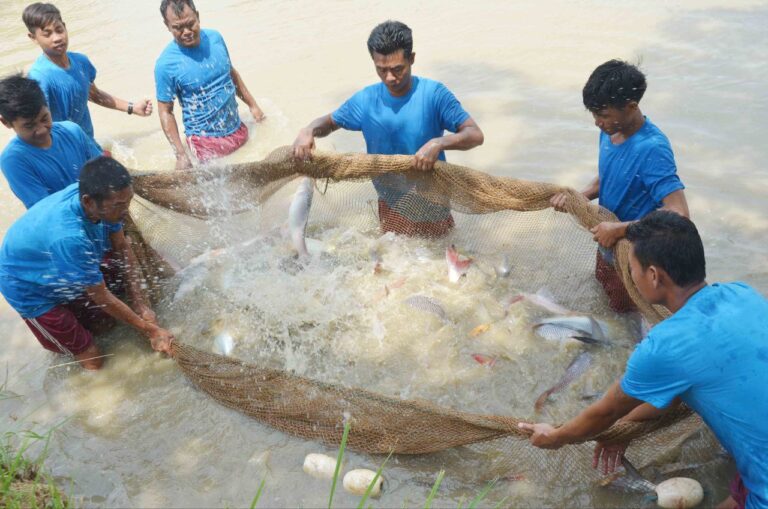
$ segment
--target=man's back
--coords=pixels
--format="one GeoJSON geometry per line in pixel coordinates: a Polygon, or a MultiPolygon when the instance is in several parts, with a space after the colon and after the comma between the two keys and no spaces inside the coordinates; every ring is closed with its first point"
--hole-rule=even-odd
{"type": "Polygon", "coordinates": [[[100,148],[77,124],[67,121],[54,123],[51,128],[52,145],[48,148],[37,148],[16,137],[12,139],[0,155],[0,166],[14,194],[29,208],[44,197],[61,190],[77,181],[79,173],[85,162],[101,154],[100,148]]]}
{"type": "Polygon", "coordinates": [[[696,293],[672,316],[654,327],[629,360],[621,388],[630,395],[662,409],[678,396],[701,416],[736,460],[739,471],[752,494],[768,504],[768,385],[765,380],[768,369],[768,301],[750,287],[742,283],[708,285],[696,293]]]}
{"type": "Polygon", "coordinates": [[[0,289],[8,302],[24,317],[34,317],[46,312],[57,303],[68,301],[80,295],[86,286],[99,283],[102,279],[99,265],[108,247],[109,232],[120,230],[121,225],[89,221],[80,205],[79,186],[75,183],[37,203],[12,225],[6,233],[0,252],[0,289]]]}

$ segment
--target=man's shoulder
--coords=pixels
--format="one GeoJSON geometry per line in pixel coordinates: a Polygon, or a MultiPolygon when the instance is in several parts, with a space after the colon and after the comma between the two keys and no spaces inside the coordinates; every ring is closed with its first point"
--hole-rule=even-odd
{"type": "Polygon", "coordinates": [[[637,134],[639,135],[635,145],[638,149],[646,151],[667,150],[671,150],[671,144],[668,138],[660,128],[650,121],[650,119],[646,119],[644,124],[637,134]]]}
{"type": "Polygon", "coordinates": [[[50,75],[57,72],[64,72],[59,67],[54,64],[43,54],[40,54],[35,60],[29,68],[27,72],[27,77],[36,80],[42,85],[44,85],[50,75]]]}
{"type": "Polygon", "coordinates": [[[222,34],[218,31],[214,29],[208,28],[201,29],[201,34],[206,36],[213,42],[224,41],[222,34]]]}
{"type": "Polygon", "coordinates": [[[2,167],[3,171],[6,171],[6,165],[10,163],[14,163],[19,157],[23,157],[24,154],[28,152],[29,145],[25,144],[15,135],[8,143],[0,153],[0,164],[2,167]]]}
{"type": "Polygon", "coordinates": [[[75,139],[82,139],[82,137],[85,133],[80,125],[71,121],[66,120],[52,123],[52,135],[53,143],[56,144],[59,137],[63,137],[75,139]]]}
{"type": "Polygon", "coordinates": [[[90,60],[85,54],[76,52],[68,52],[68,54],[70,61],[75,63],[81,66],[94,66],[90,60]]]}

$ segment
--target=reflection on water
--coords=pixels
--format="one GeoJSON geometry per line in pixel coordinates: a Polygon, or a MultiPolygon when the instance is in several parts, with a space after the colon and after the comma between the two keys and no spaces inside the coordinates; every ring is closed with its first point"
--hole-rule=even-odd
{"type": "MultiPolygon", "coordinates": [[[[592,68],[610,58],[641,59],[650,84],[642,109],[671,139],[693,214],[704,239],[711,281],[741,279],[768,293],[766,177],[761,164],[768,156],[759,127],[768,110],[762,85],[768,78],[768,65],[762,57],[768,11],[764,2],[655,2],[609,6],[590,0],[583,2],[496,2],[471,8],[462,3],[372,3],[360,10],[345,2],[197,2],[205,25],[223,32],[234,63],[269,118],[264,125],[251,126],[251,142],[227,160],[237,162],[261,158],[276,146],[291,143],[299,127],[336,107],[354,91],[376,80],[364,43],[371,26],[387,18],[402,19],[415,29],[416,73],[446,82],[487,135],[485,145],[469,152],[449,154],[449,159],[484,171],[581,187],[596,173],[597,133],[581,104],[580,89],[592,68]]],[[[489,254],[457,239],[457,248],[479,260],[457,286],[447,281],[442,245],[405,241],[342,227],[309,233],[320,241],[311,262],[297,268],[281,235],[258,231],[232,242],[222,256],[208,258],[179,276],[160,309],[162,323],[179,328],[189,342],[210,348],[218,332],[231,333],[235,356],[329,381],[369,387],[387,394],[423,398],[473,411],[531,415],[534,398],[557,381],[583,345],[548,343],[534,335],[527,325],[548,313],[526,303],[505,310],[507,299],[520,289],[535,293],[518,278],[496,279],[489,254]],[[446,320],[403,304],[413,294],[433,298],[444,308],[446,320]],[[384,272],[374,275],[369,251],[374,243],[382,253],[384,272]],[[497,359],[491,368],[474,361],[473,353],[497,359]],[[490,323],[488,331],[472,337],[471,330],[490,323]],[[250,247],[237,245],[256,236],[250,247]]],[[[55,474],[73,479],[73,490],[89,506],[243,506],[249,503],[261,479],[267,478],[263,506],[326,505],[329,484],[307,477],[300,468],[306,452],[334,452],[320,445],[288,437],[216,404],[190,386],[170,361],[155,354],[129,330],[120,327],[103,340],[110,357],[103,372],[91,375],[70,367],[47,368],[67,360],[44,352],[3,301],[0,322],[6,333],[0,359],[8,368],[8,388],[25,399],[0,401],[2,429],[36,426],[46,428],[70,416],[52,445],[49,463],[55,474]]],[[[87,53],[98,69],[97,85],[122,97],[153,96],[153,63],[169,39],[153,1],[109,2],[58,1],[70,31],[71,50],[87,53]]],[[[439,467],[454,465],[437,502],[454,507],[462,496],[473,496],[483,484],[476,476],[485,458],[461,449],[428,458],[393,459],[379,506],[421,505],[439,467]]],[[[155,116],[145,120],[92,106],[97,138],[128,166],[144,170],[171,170],[174,159],[155,116]]],[[[545,489],[529,479],[504,481],[491,495],[495,501],[509,494],[516,505],[639,505],[640,499],[579,486],[545,489]]],[[[597,349],[594,367],[549,401],[545,409],[553,421],[565,419],[585,403],[579,396],[600,391],[620,373],[628,348],[597,349]]],[[[27,39],[19,17],[27,1],[8,0],[0,8],[1,74],[27,67],[39,52],[27,39]]],[[[23,211],[3,181],[0,185],[0,233],[23,211]]],[[[608,323],[618,342],[627,346],[635,330],[601,310],[599,301],[583,305],[608,323]]],[[[728,466],[697,471],[713,502],[723,492],[728,466]]],[[[364,145],[359,134],[340,132],[319,143],[321,147],[360,152],[364,145]]],[[[350,453],[347,468],[376,468],[383,459],[350,453]]],[[[340,491],[337,506],[357,505],[356,499],[340,491]]],[[[2,130],[0,144],[6,144],[11,132],[2,130]]]]}

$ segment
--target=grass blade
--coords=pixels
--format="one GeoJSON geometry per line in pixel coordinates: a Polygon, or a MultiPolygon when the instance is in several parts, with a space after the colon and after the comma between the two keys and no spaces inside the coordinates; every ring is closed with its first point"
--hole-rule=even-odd
{"type": "Polygon", "coordinates": [[[486,498],[489,493],[493,488],[496,484],[499,478],[495,478],[487,483],[485,487],[479,492],[469,505],[467,509],[475,509],[480,502],[486,498]]]}
{"type": "Polygon", "coordinates": [[[368,486],[359,504],[358,505],[357,509],[364,509],[364,505],[369,497],[372,490],[380,476],[383,471],[383,469],[390,458],[394,452],[390,452],[387,457],[378,469],[374,477],[368,486]]]}
{"type": "Polygon", "coordinates": [[[430,493],[425,503],[424,509],[431,509],[432,503],[443,480],[445,474],[445,470],[441,469],[438,475],[430,493]]]}
{"type": "Polygon", "coordinates": [[[340,446],[335,470],[333,478],[331,491],[330,493],[329,500],[328,509],[332,509],[332,503],[339,475],[350,428],[349,422],[345,422],[343,434],[342,439],[340,446]]]}
{"type": "Polygon", "coordinates": [[[265,483],[265,479],[262,479],[256,494],[250,505],[250,509],[254,509],[256,506],[262,494],[265,483]]]}

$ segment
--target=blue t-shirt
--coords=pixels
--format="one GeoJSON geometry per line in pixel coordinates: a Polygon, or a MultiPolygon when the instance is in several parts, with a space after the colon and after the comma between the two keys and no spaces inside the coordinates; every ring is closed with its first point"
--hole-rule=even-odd
{"type": "Polygon", "coordinates": [[[121,224],[101,222],[94,223],[87,219],[80,202],[78,184],[76,183],[41,200],[16,221],[6,233],[0,252],[0,291],[11,306],[24,318],[34,318],[44,314],[57,305],[68,302],[82,295],[86,287],[96,285],[103,281],[100,264],[109,246],[109,234],[123,229],[121,224]]]}
{"type": "Polygon", "coordinates": [[[82,166],[89,160],[102,154],[101,149],[77,124],[67,121],[53,123],[51,131],[52,145],[48,148],[35,147],[16,137],[11,140],[0,155],[0,166],[13,193],[29,208],[43,198],[63,189],[73,183],[77,182],[82,166]]]}
{"type": "Polygon", "coordinates": [[[666,408],[677,396],[699,414],[734,458],[745,484],[750,492],[747,507],[768,507],[768,300],[744,283],[708,285],[693,295],[679,311],[653,328],[631,355],[621,385],[622,390],[630,396],[649,403],[657,408],[666,408]]]}
{"type": "Polygon", "coordinates": [[[639,220],[652,211],[661,208],[663,199],[673,192],[685,188],[676,172],[676,166],[671,146],[668,139],[647,117],[642,127],[634,134],[621,144],[615,146],[611,141],[610,136],[601,131],[599,150],[599,204],[613,212],[622,221],[639,220]]]}
{"type": "Polygon", "coordinates": [[[87,57],[81,53],[67,52],[70,64],[69,69],[63,69],[54,63],[44,54],[40,55],[33,64],[28,73],[28,77],[37,81],[44,93],[54,122],[68,120],[76,123],[86,132],[89,137],[93,138],[94,131],[88,107],[89,94],[90,88],[96,77],[96,69],[87,57]]]}
{"type": "Polygon", "coordinates": [[[212,137],[229,136],[240,127],[241,122],[237,109],[235,95],[236,89],[231,77],[231,62],[225,42],[218,31],[203,28],[200,35],[200,44],[193,48],[182,47],[173,41],[166,47],[155,64],[156,97],[159,102],[173,102],[174,97],[178,98],[182,110],[185,133],[188,137],[194,135],[212,137]]]}
{"type": "MultiPolygon", "coordinates": [[[[368,154],[390,154],[413,155],[429,140],[443,135],[445,130],[455,133],[470,116],[451,92],[440,82],[413,76],[411,90],[403,97],[393,97],[382,82],[367,87],[359,91],[333,112],[332,119],[339,126],[347,130],[362,131],[368,154]]],[[[418,221],[442,220],[446,217],[448,209],[431,203],[415,194],[408,195],[411,190],[417,189],[417,184],[401,174],[391,174],[372,179],[378,194],[391,208],[401,209],[397,204],[405,199],[409,201],[409,210],[419,216],[409,218],[418,221]]],[[[438,158],[444,161],[446,156],[442,152],[438,158]]]]}

